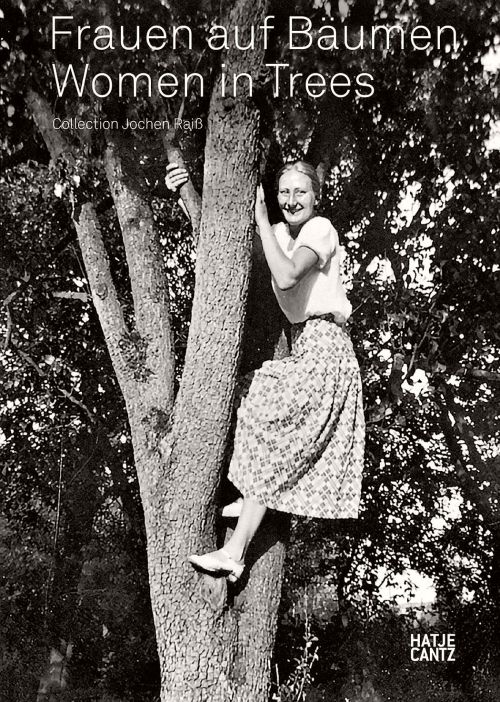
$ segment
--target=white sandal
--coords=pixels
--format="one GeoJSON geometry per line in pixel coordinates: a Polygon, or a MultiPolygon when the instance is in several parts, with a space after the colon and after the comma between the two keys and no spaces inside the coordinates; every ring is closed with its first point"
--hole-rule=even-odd
{"type": "Polygon", "coordinates": [[[206,572],[223,575],[232,583],[236,582],[241,576],[244,570],[245,565],[243,561],[236,561],[223,549],[220,550],[201,555],[194,554],[189,556],[188,560],[194,567],[206,572]]]}

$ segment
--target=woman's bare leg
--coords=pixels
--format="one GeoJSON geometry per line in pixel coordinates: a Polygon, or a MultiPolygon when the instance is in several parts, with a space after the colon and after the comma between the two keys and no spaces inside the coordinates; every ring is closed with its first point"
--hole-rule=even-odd
{"type": "Polygon", "coordinates": [[[212,573],[225,575],[230,582],[235,582],[241,575],[244,569],[244,559],[248,546],[260,525],[268,508],[252,499],[243,499],[241,511],[235,530],[223,549],[201,555],[193,554],[187,558],[195,568],[212,573]]]}
{"type": "Polygon", "coordinates": [[[249,545],[257,530],[260,525],[268,508],[252,499],[244,498],[241,509],[241,513],[234,531],[228,542],[224,546],[224,550],[236,561],[243,560],[249,545]]]}

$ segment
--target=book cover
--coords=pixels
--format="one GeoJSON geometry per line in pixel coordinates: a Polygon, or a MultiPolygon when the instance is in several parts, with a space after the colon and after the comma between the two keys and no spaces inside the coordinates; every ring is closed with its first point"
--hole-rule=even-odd
{"type": "MultiPolygon", "coordinates": [[[[192,702],[493,701],[499,695],[499,426],[498,79],[500,38],[498,9],[493,1],[420,0],[180,1],[1,0],[2,233],[0,591],[0,698],[2,702],[70,700],[192,702]],[[188,555],[211,550],[233,534],[235,522],[221,519],[220,508],[238,496],[226,476],[235,440],[235,409],[254,371],[284,363],[298,333],[281,312],[271,282],[268,246],[255,227],[257,185],[262,184],[270,224],[287,217],[275,178],[283,164],[301,159],[313,166],[320,187],[314,212],[330,222],[340,238],[335,247],[352,312],[341,333],[350,336],[361,373],[366,428],[363,479],[358,517],[319,519],[270,509],[252,541],[238,582],[193,570],[188,555]]],[[[312,394],[313,376],[296,393],[283,384],[283,404],[312,394]]],[[[334,485],[334,475],[318,485],[317,501],[334,485]]],[[[306,426],[297,422],[288,443],[300,442],[306,426]]],[[[261,400],[264,411],[281,405],[277,396],[261,400]]],[[[314,245],[303,260],[315,261],[314,245]]]]}

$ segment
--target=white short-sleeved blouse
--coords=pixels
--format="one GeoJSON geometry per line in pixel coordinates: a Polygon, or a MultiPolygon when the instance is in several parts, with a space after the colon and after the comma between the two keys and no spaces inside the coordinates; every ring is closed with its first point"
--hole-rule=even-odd
{"type": "Polygon", "coordinates": [[[340,274],[341,253],[337,231],[326,217],[314,216],[303,225],[296,239],[291,238],[287,224],[281,222],[273,226],[273,230],[279,245],[288,258],[292,258],[297,249],[304,246],[314,251],[318,257],[318,262],[292,289],[280,290],[273,279],[272,282],[273,289],[280,307],[291,323],[300,323],[313,316],[334,314],[342,321],[348,319],[352,311],[352,307],[345,293],[340,274]]]}

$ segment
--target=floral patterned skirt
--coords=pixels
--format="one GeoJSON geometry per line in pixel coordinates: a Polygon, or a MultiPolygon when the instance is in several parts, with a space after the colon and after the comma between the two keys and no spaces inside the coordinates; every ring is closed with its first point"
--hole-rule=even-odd
{"type": "Polygon", "coordinates": [[[244,497],[253,499],[273,509],[310,517],[335,518],[354,518],[358,516],[363,465],[365,429],[359,368],[348,332],[336,324],[331,317],[317,317],[292,326],[292,352],[288,358],[265,362],[261,368],[250,374],[238,409],[234,448],[228,476],[244,497]]]}

